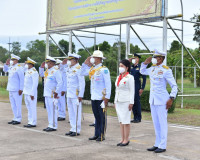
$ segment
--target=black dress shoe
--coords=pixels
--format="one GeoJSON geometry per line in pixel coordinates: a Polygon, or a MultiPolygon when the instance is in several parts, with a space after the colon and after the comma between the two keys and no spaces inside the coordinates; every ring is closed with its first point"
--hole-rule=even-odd
{"type": "Polygon", "coordinates": [[[81,134],[79,133],[76,134],[76,132],[72,132],[74,133],[70,134],[70,136],[79,136],[81,134]]]}
{"type": "Polygon", "coordinates": [[[29,125],[24,125],[24,127],[29,128],[36,127],[36,125],[27,124],[29,125]]]}
{"type": "Polygon", "coordinates": [[[28,124],[26,125],[23,126],[28,128],[30,125],[31,127],[31,124],[28,124]]]}
{"type": "Polygon", "coordinates": [[[89,140],[95,140],[99,137],[97,136],[92,136],[94,137],[90,137],[89,140]]]}
{"type": "Polygon", "coordinates": [[[129,145],[130,141],[126,142],[128,143],[122,143],[118,146],[125,146],[129,145]]]}
{"type": "Polygon", "coordinates": [[[157,153],[161,153],[166,151],[166,149],[162,149],[158,148],[153,152],[157,153]]]}
{"type": "Polygon", "coordinates": [[[43,131],[45,131],[50,127],[46,127],[48,128],[43,129],[43,131]]]}
{"type": "Polygon", "coordinates": [[[95,140],[99,142],[101,141],[104,141],[106,139],[103,137],[99,137],[95,140]]]}
{"type": "Polygon", "coordinates": [[[56,131],[56,129],[52,128],[48,128],[47,127],[46,132],[49,132],[56,131]]]}
{"type": "Polygon", "coordinates": [[[154,151],[159,148],[154,146],[152,148],[148,148],[147,151],[154,151]]]}
{"type": "Polygon", "coordinates": [[[58,121],[64,121],[65,119],[66,118],[58,117],[58,121]]]}
{"type": "Polygon", "coordinates": [[[16,121],[13,120],[7,123],[10,124],[14,124],[12,123],[16,121]]]}
{"type": "Polygon", "coordinates": [[[122,143],[121,142],[116,145],[119,146],[122,144],[122,143]]]}
{"type": "Polygon", "coordinates": [[[15,121],[12,123],[14,125],[21,124],[21,122],[15,121]]]}
{"type": "Polygon", "coordinates": [[[74,132],[70,131],[65,134],[67,136],[72,134],[74,132]]]}
{"type": "Polygon", "coordinates": [[[91,124],[88,126],[92,126],[95,127],[95,123],[91,124]]]}
{"type": "Polygon", "coordinates": [[[134,120],[133,123],[138,123],[142,121],[136,120],[134,120]]]}

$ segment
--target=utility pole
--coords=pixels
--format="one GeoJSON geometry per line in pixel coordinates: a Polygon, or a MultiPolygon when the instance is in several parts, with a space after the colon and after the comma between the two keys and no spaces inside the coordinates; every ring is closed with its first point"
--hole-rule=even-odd
{"type": "Polygon", "coordinates": [[[10,45],[13,43],[10,43],[10,36],[9,38],[9,43],[7,43],[9,46],[9,57],[10,55],[10,45]]]}

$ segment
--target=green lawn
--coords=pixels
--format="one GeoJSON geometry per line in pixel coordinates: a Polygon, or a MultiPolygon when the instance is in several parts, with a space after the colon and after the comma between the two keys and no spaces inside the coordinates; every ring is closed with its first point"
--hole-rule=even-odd
{"type": "MultiPolygon", "coordinates": [[[[172,113],[168,114],[168,122],[172,123],[185,125],[200,126],[200,110],[194,109],[184,109],[176,108],[174,113],[172,113]]],[[[151,113],[149,112],[144,112],[143,110],[142,115],[142,119],[145,120],[152,120],[151,117],[151,113]]],[[[83,112],[86,113],[92,113],[92,108],[93,107],[84,105],[83,108],[83,112]]],[[[107,114],[111,116],[115,116],[116,118],[116,112],[114,108],[110,107],[108,110],[107,114]]]]}
{"type": "Polygon", "coordinates": [[[4,88],[0,88],[0,100],[8,100],[9,99],[9,95],[8,91],[4,88]]]}

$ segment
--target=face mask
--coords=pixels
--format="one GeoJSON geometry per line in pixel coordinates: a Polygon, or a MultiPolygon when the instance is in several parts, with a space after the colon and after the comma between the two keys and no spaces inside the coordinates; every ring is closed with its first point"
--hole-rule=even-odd
{"type": "Polygon", "coordinates": [[[11,60],[10,61],[10,66],[12,66],[14,62],[11,60]]]}
{"type": "Polygon", "coordinates": [[[152,58],[152,60],[151,60],[153,64],[157,64],[157,59],[156,58],[152,58]]]}
{"type": "Polygon", "coordinates": [[[68,66],[71,66],[71,61],[68,60],[67,63],[68,66]]]}
{"type": "Polygon", "coordinates": [[[135,64],[136,62],[136,60],[134,59],[132,59],[132,63],[135,64]]]}
{"type": "Polygon", "coordinates": [[[94,64],[95,63],[95,59],[93,57],[90,59],[90,63],[94,64]]]}
{"type": "Polygon", "coordinates": [[[47,63],[45,63],[45,69],[49,68],[48,67],[47,63]]]}
{"type": "Polygon", "coordinates": [[[25,69],[28,69],[28,64],[25,64],[24,68],[25,66],[25,69]]]}
{"type": "Polygon", "coordinates": [[[121,67],[119,67],[119,73],[121,74],[125,72],[125,68],[121,67]]]}

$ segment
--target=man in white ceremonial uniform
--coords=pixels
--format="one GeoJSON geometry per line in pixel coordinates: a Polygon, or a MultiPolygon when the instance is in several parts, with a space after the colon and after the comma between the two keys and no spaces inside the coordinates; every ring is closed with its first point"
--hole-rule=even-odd
{"type": "Polygon", "coordinates": [[[165,58],[166,54],[158,51],[156,49],[153,56],[148,58],[143,62],[141,66],[140,73],[144,75],[149,75],[150,79],[150,96],[149,101],[151,108],[151,112],[153,123],[154,125],[156,138],[155,143],[153,147],[146,150],[150,151],[154,151],[156,153],[166,152],[167,138],[168,129],[167,118],[168,110],[172,105],[173,101],[176,97],[177,93],[177,85],[173,76],[172,71],[170,68],[162,64],[165,58]],[[168,92],[166,88],[167,86],[167,82],[171,87],[172,89],[170,95],[168,92]],[[146,68],[151,61],[153,64],[150,68],[146,68]]]}
{"type": "Polygon", "coordinates": [[[95,50],[90,58],[89,56],[82,65],[81,72],[81,74],[85,76],[89,75],[91,82],[90,90],[91,94],[92,108],[94,114],[95,120],[95,135],[88,140],[92,140],[101,141],[105,140],[106,120],[106,111],[105,107],[106,107],[110,98],[111,92],[111,84],[110,73],[107,67],[103,66],[102,63],[103,59],[105,59],[105,57],[103,57],[103,53],[99,50],[95,50]]]}
{"type": "Polygon", "coordinates": [[[47,56],[45,66],[46,70],[44,73],[44,69],[43,62],[39,70],[41,78],[43,75],[44,77],[44,94],[46,107],[48,115],[48,120],[49,124],[47,128],[43,129],[43,131],[49,132],[58,130],[57,129],[57,117],[58,117],[57,113],[58,109],[58,100],[59,96],[57,95],[61,92],[62,82],[62,76],[60,72],[55,66],[56,60],[53,58],[49,56],[47,56]]]}
{"type": "Polygon", "coordinates": [[[67,103],[69,115],[70,124],[71,128],[70,131],[65,134],[66,135],[72,136],[76,136],[80,135],[81,128],[81,124],[82,104],[82,99],[84,95],[85,87],[85,77],[80,75],[81,70],[81,66],[79,65],[78,61],[81,56],[77,54],[73,53],[74,54],[69,53],[68,56],[69,57],[65,60],[64,60],[63,64],[65,67],[67,79],[67,103]],[[66,64],[67,62],[67,66],[66,64]]]}
{"type": "Polygon", "coordinates": [[[57,59],[56,60],[56,64],[58,68],[58,70],[60,70],[62,76],[62,79],[63,83],[61,89],[61,93],[59,94],[58,105],[58,121],[64,121],[66,117],[66,98],[65,96],[67,88],[66,83],[67,83],[66,80],[66,71],[61,69],[60,69],[60,65],[62,62],[61,60],[57,59]]]}
{"type": "Polygon", "coordinates": [[[11,60],[9,59],[7,60],[5,65],[4,66],[3,71],[9,73],[8,78],[7,89],[9,92],[9,97],[14,117],[12,121],[8,122],[8,124],[14,124],[12,125],[20,124],[22,119],[21,107],[22,103],[22,95],[24,84],[24,71],[23,67],[19,64],[18,63],[18,59],[19,61],[20,57],[13,54],[11,54],[11,60]]]}
{"type": "Polygon", "coordinates": [[[24,83],[24,87],[23,91],[25,103],[28,110],[28,124],[23,126],[29,128],[36,127],[37,123],[37,92],[39,77],[39,75],[37,71],[34,66],[35,66],[36,62],[30,58],[28,56],[25,66],[26,69],[24,83]]]}

